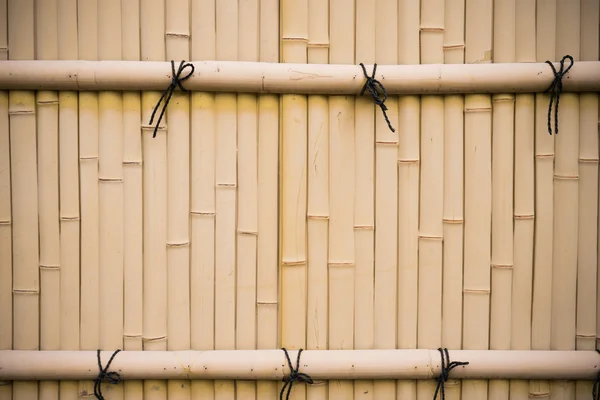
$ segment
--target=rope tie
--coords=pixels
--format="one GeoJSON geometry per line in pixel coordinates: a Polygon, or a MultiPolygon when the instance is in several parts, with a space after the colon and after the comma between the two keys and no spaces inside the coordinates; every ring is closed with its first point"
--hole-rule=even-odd
{"type": "MultiPolygon", "coordinates": [[[[592,400],[600,400],[600,371],[599,371],[596,376],[593,386],[592,391],[592,400]]],[[[600,354],[600,350],[596,349],[596,352],[600,354]]]]}
{"type": "Polygon", "coordinates": [[[449,354],[447,348],[437,348],[441,355],[441,374],[435,379],[438,383],[433,398],[433,400],[437,399],[438,392],[442,393],[441,394],[441,399],[445,400],[445,390],[444,386],[445,382],[449,379],[449,375],[450,371],[456,367],[461,366],[468,365],[470,362],[462,362],[454,361],[450,362],[449,354]]]}
{"type": "Polygon", "coordinates": [[[388,110],[384,103],[387,98],[387,92],[383,85],[379,81],[375,79],[377,64],[374,64],[372,75],[368,76],[366,69],[363,63],[359,63],[362,68],[366,81],[360,93],[361,97],[367,89],[373,97],[375,104],[379,105],[382,111],[389,128],[393,133],[395,130],[392,126],[388,118],[386,111],[388,110]],[[379,92],[377,89],[378,86],[381,90],[382,95],[383,93],[383,98],[379,98],[379,92]]]}
{"type": "Polygon", "coordinates": [[[94,382],[94,394],[96,398],[100,400],[104,400],[101,389],[101,383],[105,380],[112,384],[118,384],[121,380],[120,374],[116,372],[108,372],[110,365],[117,353],[118,353],[122,350],[116,350],[112,355],[110,359],[105,368],[102,367],[101,360],[100,351],[98,348],[97,352],[97,356],[98,366],[100,371],[94,382]]]}
{"type": "Polygon", "coordinates": [[[550,135],[552,135],[551,122],[551,118],[552,106],[554,97],[556,97],[555,116],[555,134],[558,134],[558,112],[559,102],[560,96],[562,92],[562,79],[572,67],[574,63],[573,58],[569,55],[565,55],[560,62],[560,68],[558,72],[556,70],[552,62],[551,63],[548,59],[545,63],[549,64],[553,72],[555,77],[551,84],[543,93],[551,92],[548,113],[548,131],[550,135]],[[564,63],[566,59],[570,59],[571,63],[565,71],[564,69],[564,63]]]}
{"type": "Polygon", "coordinates": [[[182,81],[187,79],[192,76],[195,70],[194,64],[189,63],[185,63],[185,61],[181,61],[178,71],[175,71],[174,62],[175,61],[171,60],[172,72],[171,79],[171,83],[163,93],[155,107],[152,114],[149,124],[152,125],[154,118],[159,106],[166,95],[166,99],[165,102],[153,132],[153,138],[156,137],[157,131],[165,112],[172,95],[178,86],[182,91],[187,92],[187,91],[181,84],[182,81]],[[185,76],[181,77],[182,72],[186,67],[191,67],[191,71],[185,76]]]}
{"type": "Polygon", "coordinates": [[[283,400],[283,394],[286,387],[288,388],[286,396],[286,400],[289,400],[289,398],[292,387],[294,381],[303,382],[309,384],[313,384],[312,378],[308,375],[304,373],[298,372],[300,363],[300,356],[303,350],[303,349],[298,350],[298,354],[295,368],[293,368],[290,358],[286,349],[282,348],[285,354],[289,368],[290,368],[291,372],[289,376],[283,378],[284,384],[280,393],[280,400],[283,400]]]}

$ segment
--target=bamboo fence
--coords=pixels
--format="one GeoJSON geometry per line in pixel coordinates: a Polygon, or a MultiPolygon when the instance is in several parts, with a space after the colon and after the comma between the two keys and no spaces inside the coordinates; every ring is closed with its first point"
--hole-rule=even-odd
{"type": "Polygon", "coordinates": [[[449,348],[450,361],[469,362],[452,370],[444,386],[447,399],[589,399],[600,365],[599,196],[600,0],[0,0],[0,400],[66,400],[95,397],[99,349],[103,368],[116,349],[109,371],[119,372],[122,382],[100,384],[106,399],[268,400],[279,398],[284,378],[292,373],[281,347],[287,348],[293,367],[301,348],[299,372],[311,375],[314,384],[294,383],[289,398],[312,400],[433,399],[443,367],[439,348],[449,348]],[[568,54],[575,62],[564,77],[557,122],[546,91],[561,60],[568,54]],[[162,119],[160,97],[172,81],[171,60],[176,70],[182,60],[192,63],[181,74],[194,73],[171,96],[162,119]],[[368,91],[360,95],[366,80],[361,65],[387,89],[385,107],[378,106],[368,91]]]}

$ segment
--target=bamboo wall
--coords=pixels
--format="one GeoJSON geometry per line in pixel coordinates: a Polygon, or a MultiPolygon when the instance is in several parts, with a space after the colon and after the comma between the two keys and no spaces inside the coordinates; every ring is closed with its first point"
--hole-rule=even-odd
{"type": "MultiPolygon", "coordinates": [[[[561,95],[558,136],[547,134],[548,94],[390,96],[386,102],[394,132],[390,131],[372,97],[190,93],[175,92],[155,139],[149,120],[161,92],[0,92],[0,349],[63,350],[304,349],[434,348],[594,350],[600,330],[600,276],[598,272],[598,93],[561,95]]],[[[0,58],[15,60],[214,60],[352,64],[472,63],[558,61],[568,53],[576,60],[599,60],[600,0],[103,0],[0,0],[0,58]]],[[[102,387],[107,399],[277,399],[281,383],[217,381],[129,381],[102,387]]],[[[450,381],[446,385],[447,399],[589,399],[593,382],[476,380],[450,381]]],[[[431,399],[436,384],[432,381],[335,381],[293,385],[293,399],[431,399]]],[[[0,400],[93,398],[93,382],[10,382],[0,385],[0,400]]]]}

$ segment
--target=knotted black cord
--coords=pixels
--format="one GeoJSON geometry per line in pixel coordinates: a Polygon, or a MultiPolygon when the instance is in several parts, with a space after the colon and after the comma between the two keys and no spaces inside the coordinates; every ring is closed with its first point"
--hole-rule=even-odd
{"type": "Polygon", "coordinates": [[[548,113],[548,131],[550,135],[552,135],[551,122],[551,115],[553,100],[556,95],[555,118],[555,134],[558,134],[558,113],[559,101],[562,90],[562,79],[564,75],[568,72],[573,65],[574,62],[572,57],[569,55],[565,55],[560,62],[560,70],[557,72],[552,62],[548,61],[544,62],[550,65],[553,71],[555,77],[551,84],[544,92],[545,93],[551,91],[548,113]],[[570,59],[571,63],[567,69],[563,71],[564,67],[564,63],[566,59],[570,59]]]}
{"type": "MultiPolygon", "coordinates": [[[[596,376],[593,386],[592,393],[592,400],[600,400],[600,371],[599,371],[596,376]]],[[[596,349],[596,352],[600,354],[600,350],[596,349]]]]}
{"type": "Polygon", "coordinates": [[[117,353],[118,353],[122,350],[116,350],[112,355],[105,368],[102,368],[100,352],[98,348],[97,352],[97,356],[98,366],[100,371],[94,382],[94,394],[96,398],[100,400],[104,400],[101,389],[101,383],[105,380],[112,384],[118,384],[121,380],[120,374],[116,372],[108,372],[110,365],[117,353]]]}
{"type": "Polygon", "coordinates": [[[438,391],[441,392],[441,399],[445,400],[445,391],[444,384],[449,378],[449,372],[454,368],[458,366],[462,366],[470,364],[468,362],[462,362],[454,361],[450,362],[450,360],[447,348],[437,348],[441,355],[441,374],[435,379],[438,383],[433,398],[433,400],[437,399],[438,391]]]}
{"type": "Polygon", "coordinates": [[[358,64],[361,66],[365,77],[367,80],[364,85],[361,91],[360,95],[362,96],[367,88],[373,97],[376,104],[379,105],[383,113],[385,119],[391,131],[395,133],[395,129],[392,126],[389,120],[386,112],[387,108],[384,103],[387,98],[387,92],[383,85],[379,81],[375,79],[377,64],[374,64],[372,75],[368,77],[364,63],[358,64]],[[383,99],[379,98],[379,93],[377,90],[377,86],[379,86],[383,95],[383,99]]]}
{"type": "Polygon", "coordinates": [[[287,351],[285,348],[282,348],[285,354],[289,368],[290,368],[291,372],[289,376],[283,378],[283,382],[285,382],[281,390],[280,395],[280,400],[283,400],[283,394],[286,387],[288,388],[286,396],[286,400],[289,400],[289,398],[292,387],[294,381],[303,382],[309,384],[313,384],[313,380],[309,375],[302,373],[298,372],[299,367],[300,363],[300,356],[303,349],[299,349],[297,357],[296,366],[294,369],[293,367],[287,351]]]}
{"type": "Polygon", "coordinates": [[[153,121],[156,112],[163,99],[167,95],[166,100],[161,112],[153,133],[153,138],[156,136],[158,128],[165,112],[172,95],[178,86],[182,91],[187,92],[187,91],[181,84],[182,81],[189,78],[194,73],[195,69],[194,65],[190,63],[185,63],[185,61],[181,61],[178,71],[176,73],[174,66],[174,62],[175,61],[171,60],[172,72],[171,80],[171,84],[165,90],[162,95],[155,107],[152,114],[149,124],[151,125],[153,121]],[[183,71],[186,67],[191,67],[191,72],[187,73],[189,74],[181,78],[180,76],[183,71]]]}

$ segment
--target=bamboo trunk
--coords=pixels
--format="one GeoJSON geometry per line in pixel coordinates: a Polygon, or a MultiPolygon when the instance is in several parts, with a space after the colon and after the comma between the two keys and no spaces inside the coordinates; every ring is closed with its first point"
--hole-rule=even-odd
{"type": "MultiPolygon", "coordinates": [[[[535,131],[535,96],[531,94],[518,94],[515,101],[514,152],[514,214],[513,259],[511,313],[511,350],[531,350],[531,341],[533,259],[534,245],[535,199],[534,143],[535,131]]],[[[515,37],[519,38],[515,50],[515,61],[520,62],[530,62],[535,61],[536,38],[535,29],[536,1],[532,0],[516,2],[515,37]]],[[[511,380],[510,385],[510,399],[529,400],[529,382],[522,380],[511,380]]]]}
{"type": "MultiPolygon", "coordinates": [[[[368,96],[356,98],[355,103],[354,173],[355,177],[354,186],[355,192],[360,194],[355,197],[354,210],[355,285],[354,304],[354,349],[370,349],[374,347],[374,251],[374,223],[375,145],[375,107],[372,99],[368,96]]],[[[370,0],[357,0],[355,7],[355,24],[356,30],[355,55],[356,61],[371,65],[374,61],[375,51],[374,45],[375,35],[375,10],[370,0]]],[[[374,399],[373,381],[358,380],[354,381],[354,399],[369,400],[374,399]]]]}
{"type": "MultiPolygon", "coordinates": [[[[272,349],[278,347],[279,323],[278,319],[279,303],[278,289],[279,275],[278,231],[279,159],[279,97],[275,95],[264,95],[259,97],[258,106],[258,195],[257,206],[258,210],[257,267],[257,288],[256,300],[257,304],[256,331],[257,338],[256,345],[257,349],[272,349]]],[[[275,0],[260,0],[260,34],[259,57],[262,62],[279,62],[279,2],[275,0]]],[[[257,383],[257,400],[264,400],[277,398],[277,382],[262,381],[257,383]]]]}
{"type": "MultiPolygon", "coordinates": [[[[329,262],[328,258],[330,213],[330,138],[330,117],[329,98],[323,95],[310,95],[307,100],[308,119],[307,176],[307,306],[306,347],[310,350],[325,350],[330,348],[329,331],[329,321],[332,316],[329,312],[329,262]]],[[[330,62],[330,7],[334,5],[322,0],[308,0],[308,28],[307,63],[326,64],[330,62]]],[[[329,382],[324,381],[317,385],[311,385],[306,388],[308,400],[328,398],[329,382]]]]}
{"type": "MultiPolygon", "coordinates": [[[[21,350],[38,350],[40,346],[40,308],[39,304],[40,288],[39,258],[38,197],[37,145],[36,140],[36,114],[35,93],[27,91],[11,91],[9,95],[8,112],[9,116],[12,223],[12,259],[13,271],[12,284],[13,306],[13,348],[21,350]]],[[[34,0],[8,0],[8,19],[9,59],[34,60],[34,0]]],[[[13,382],[12,393],[14,400],[38,399],[38,382],[31,381],[13,382]]]]}

